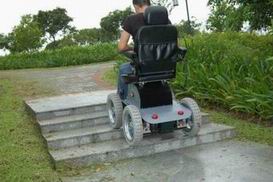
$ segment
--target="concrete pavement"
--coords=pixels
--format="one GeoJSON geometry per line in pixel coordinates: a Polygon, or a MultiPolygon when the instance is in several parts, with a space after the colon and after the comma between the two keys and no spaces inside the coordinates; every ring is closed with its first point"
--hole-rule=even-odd
{"type": "Polygon", "coordinates": [[[192,147],[164,153],[158,154],[152,156],[123,161],[116,163],[109,164],[102,170],[82,173],[80,177],[64,177],[63,182],[98,182],[102,181],[127,182],[153,181],[172,182],[250,182],[273,182],[273,147],[252,143],[248,143],[231,140],[230,141],[226,141],[192,147]]]}

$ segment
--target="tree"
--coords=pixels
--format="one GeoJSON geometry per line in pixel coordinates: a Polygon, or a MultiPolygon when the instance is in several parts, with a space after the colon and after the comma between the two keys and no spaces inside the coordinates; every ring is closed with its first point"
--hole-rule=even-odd
{"type": "Polygon", "coordinates": [[[7,45],[6,38],[3,34],[0,34],[0,49],[6,49],[7,45]]]}
{"type": "MultiPolygon", "coordinates": [[[[222,5],[223,7],[225,4],[225,8],[222,7],[222,9],[217,11],[217,14],[221,14],[221,11],[226,13],[224,14],[229,16],[226,20],[230,20],[230,22],[228,22],[226,26],[234,25],[235,29],[238,29],[239,26],[241,21],[249,22],[251,31],[252,30],[267,30],[270,28],[272,19],[273,19],[273,1],[271,0],[254,0],[256,1],[250,0],[209,0],[208,5],[212,7],[218,6],[222,5]],[[237,22],[235,23],[230,23],[232,22],[237,22]]],[[[217,20],[221,20],[220,16],[217,20]]],[[[222,25],[221,22],[220,25],[222,25]]]]}
{"type": "Polygon", "coordinates": [[[269,34],[273,35],[273,19],[272,19],[270,28],[269,29],[269,34]]]}
{"type": "Polygon", "coordinates": [[[126,18],[133,13],[130,7],[129,7],[122,11],[118,10],[116,10],[114,11],[109,13],[107,16],[102,18],[100,24],[103,32],[104,30],[105,35],[109,36],[110,41],[111,40],[115,40],[118,38],[120,31],[120,29],[121,25],[126,18]]]}
{"type": "Polygon", "coordinates": [[[35,50],[36,50],[42,46],[44,42],[43,38],[43,32],[41,31],[37,22],[33,21],[33,17],[30,15],[26,15],[22,17],[19,25],[14,27],[13,31],[6,38],[6,40],[5,47],[10,50],[10,52],[14,53],[15,52],[25,52],[23,51],[29,52],[35,50]]]}
{"type": "Polygon", "coordinates": [[[89,29],[83,29],[70,34],[66,36],[61,39],[54,42],[49,43],[46,47],[46,49],[50,49],[59,48],[70,46],[78,45],[82,46],[83,45],[90,45],[101,41],[101,29],[93,28],[89,29]]]}
{"type": "Polygon", "coordinates": [[[59,40],[54,41],[56,42],[52,42],[48,44],[47,44],[45,49],[49,50],[50,49],[57,49],[65,47],[74,46],[79,45],[73,40],[72,35],[67,35],[69,36],[66,36],[59,40]]]}
{"type": "Polygon", "coordinates": [[[83,29],[78,31],[78,32],[73,34],[73,38],[77,44],[82,45],[88,45],[96,43],[96,42],[100,42],[102,38],[101,35],[102,37],[102,30],[97,28],[92,28],[90,29],[83,29]]]}
{"type": "Polygon", "coordinates": [[[54,43],[56,40],[57,35],[61,32],[62,34],[63,35],[68,33],[72,31],[74,31],[74,27],[73,27],[68,24],[73,21],[73,19],[67,15],[67,11],[65,9],[61,8],[56,8],[56,9],[48,11],[39,11],[37,15],[34,16],[35,21],[37,21],[40,27],[44,34],[48,33],[49,37],[51,38],[54,43]]]}
{"type": "Polygon", "coordinates": [[[80,46],[91,45],[100,42],[107,42],[111,39],[111,35],[100,28],[91,28],[87,29],[83,29],[70,34],[66,36],[61,39],[54,42],[49,43],[46,47],[46,49],[51,49],[60,48],[64,47],[77,45],[80,46]]]}
{"type": "Polygon", "coordinates": [[[196,34],[200,32],[199,30],[201,25],[200,23],[197,23],[196,19],[192,19],[190,23],[187,21],[182,20],[177,26],[176,24],[177,30],[178,28],[179,36],[181,37],[185,35],[192,35],[196,34]]]}
{"type": "Polygon", "coordinates": [[[242,29],[245,18],[245,9],[241,7],[237,7],[228,0],[220,0],[222,1],[216,0],[210,0],[208,4],[211,8],[211,12],[207,21],[207,28],[213,31],[219,32],[228,31],[239,31],[242,29]]]}
{"type": "Polygon", "coordinates": [[[233,3],[235,3],[241,7],[245,8],[247,12],[246,21],[249,21],[252,30],[259,30],[263,29],[266,30],[271,27],[271,22],[273,18],[273,1],[271,0],[229,0],[233,3]]]}

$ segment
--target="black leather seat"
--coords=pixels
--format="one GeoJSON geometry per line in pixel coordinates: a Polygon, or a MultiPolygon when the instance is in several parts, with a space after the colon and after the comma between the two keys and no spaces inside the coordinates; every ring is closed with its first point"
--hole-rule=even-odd
{"type": "Polygon", "coordinates": [[[131,58],[136,69],[135,75],[124,75],[125,80],[128,80],[128,82],[149,82],[163,80],[167,80],[175,78],[176,74],[176,68],[178,57],[179,55],[185,57],[186,50],[178,47],[178,33],[176,27],[169,23],[168,12],[165,7],[157,6],[153,6],[147,8],[144,14],[144,17],[146,25],[140,28],[137,35],[135,39],[135,53],[127,53],[127,56],[131,58]]]}

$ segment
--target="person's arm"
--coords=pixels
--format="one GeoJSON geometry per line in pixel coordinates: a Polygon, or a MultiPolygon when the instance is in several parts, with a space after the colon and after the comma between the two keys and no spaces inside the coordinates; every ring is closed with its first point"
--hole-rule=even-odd
{"type": "Polygon", "coordinates": [[[130,34],[128,32],[124,31],[122,31],[119,43],[118,44],[118,49],[121,53],[122,52],[129,50],[133,50],[133,48],[131,48],[128,44],[130,38],[130,34]]]}

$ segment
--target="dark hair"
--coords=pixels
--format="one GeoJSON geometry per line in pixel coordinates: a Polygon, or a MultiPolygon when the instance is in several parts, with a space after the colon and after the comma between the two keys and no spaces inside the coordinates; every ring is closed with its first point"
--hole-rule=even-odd
{"type": "Polygon", "coordinates": [[[151,4],[150,0],[133,0],[133,4],[136,5],[141,6],[146,5],[150,6],[151,4]]]}

